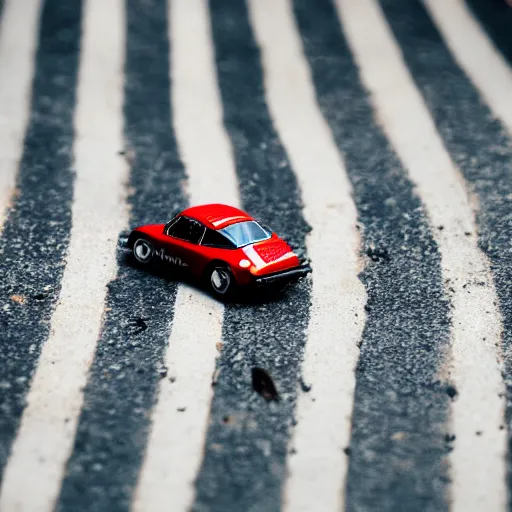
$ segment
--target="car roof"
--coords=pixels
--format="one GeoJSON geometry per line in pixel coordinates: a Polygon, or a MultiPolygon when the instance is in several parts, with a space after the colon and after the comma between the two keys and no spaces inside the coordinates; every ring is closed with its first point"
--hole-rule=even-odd
{"type": "Polygon", "coordinates": [[[222,229],[230,225],[241,222],[254,220],[251,216],[239,209],[231,206],[219,204],[209,204],[205,205],[190,207],[182,211],[180,215],[186,216],[200,222],[211,229],[218,230],[222,229]]]}

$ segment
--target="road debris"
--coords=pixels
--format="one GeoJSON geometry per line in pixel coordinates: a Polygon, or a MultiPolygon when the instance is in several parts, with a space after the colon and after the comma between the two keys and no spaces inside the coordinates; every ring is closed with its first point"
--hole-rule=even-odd
{"type": "Polygon", "coordinates": [[[277,390],[272,378],[267,371],[263,369],[255,366],[252,370],[252,385],[254,390],[268,401],[279,401],[279,396],[277,390]]]}

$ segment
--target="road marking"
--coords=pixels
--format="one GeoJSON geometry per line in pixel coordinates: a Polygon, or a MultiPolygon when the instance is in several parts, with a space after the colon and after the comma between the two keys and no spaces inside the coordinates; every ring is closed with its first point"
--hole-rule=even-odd
{"type": "Polygon", "coordinates": [[[439,369],[450,342],[449,305],[444,298],[444,286],[441,271],[441,256],[428,225],[429,221],[412,183],[375,117],[375,112],[367,90],[361,83],[359,69],[348,46],[332,0],[294,0],[294,11],[322,113],[328,121],[351,181],[360,224],[365,266],[360,275],[367,291],[367,312],[358,361],[350,443],[346,451],[350,458],[345,490],[345,508],[351,510],[395,510],[405,501],[410,504],[428,502],[435,509],[445,509],[448,490],[445,434],[450,411],[450,401],[438,379],[439,369]]]}
{"type": "Polygon", "coordinates": [[[422,98],[401,58],[401,54],[381,11],[371,0],[357,2],[344,2],[337,0],[337,7],[355,55],[361,68],[362,77],[371,93],[381,123],[416,185],[429,214],[433,226],[443,226],[443,230],[435,229],[436,239],[441,251],[444,277],[450,280],[446,290],[452,289],[452,351],[448,370],[459,394],[453,405],[453,432],[457,437],[450,456],[453,476],[453,510],[498,510],[506,506],[505,472],[506,432],[498,429],[504,420],[503,384],[500,371],[501,317],[497,307],[497,300],[487,259],[477,246],[475,222],[461,176],[444,147],[422,98]]]}
{"type": "MultiPolygon", "coordinates": [[[[212,380],[217,353],[216,344],[221,340],[224,309],[221,303],[196,290],[180,284],[176,300],[173,324],[165,359],[169,378],[162,379],[159,387],[158,400],[152,414],[152,428],[132,507],[136,511],[188,511],[194,499],[194,479],[201,462],[212,395],[212,380]]],[[[174,128],[188,178],[188,190],[192,204],[216,202],[239,206],[237,182],[231,146],[223,125],[221,101],[216,78],[207,7],[203,0],[171,0],[169,7],[169,35],[172,51],[171,59],[172,101],[174,112],[174,128]]]]}
{"type": "Polygon", "coordinates": [[[24,141],[22,157],[16,178],[16,192],[0,237],[0,301],[2,305],[2,336],[0,347],[0,364],[3,384],[0,393],[0,443],[0,474],[4,469],[19,427],[27,396],[43,345],[49,337],[50,323],[60,293],[72,222],[72,205],[75,175],[73,164],[74,119],[80,46],[80,29],[82,17],[81,2],[62,3],[58,0],[46,0],[41,13],[38,50],[36,54],[29,119],[24,141]],[[21,301],[13,309],[12,293],[21,301]]]}
{"type": "Polygon", "coordinates": [[[503,121],[508,130],[512,135],[512,70],[486,34],[471,14],[465,2],[460,0],[426,0],[425,5],[443,36],[445,41],[458,63],[464,70],[479,90],[495,116],[503,121]]]}
{"type": "Polygon", "coordinates": [[[311,394],[299,394],[297,406],[297,421],[291,443],[297,452],[288,459],[289,478],[285,489],[284,510],[339,510],[343,508],[342,487],[347,469],[347,458],[342,450],[349,443],[351,415],[355,382],[354,371],[359,352],[356,344],[361,337],[364,320],[365,290],[358,277],[359,238],[356,229],[357,213],[351,195],[351,188],[344,166],[329,128],[317,105],[314,88],[294,23],[291,3],[268,0],[252,0],[249,4],[256,38],[261,48],[265,75],[265,87],[271,115],[298,178],[304,203],[304,216],[313,229],[305,241],[313,265],[312,303],[302,372],[307,383],[314,385],[311,394]],[[355,312],[359,315],[359,322],[354,324],[355,312]]]}
{"type": "Polygon", "coordinates": [[[512,47],[510,44],[510,26],[512,22],[512,0],[505,0],[502,2],[490,2],[486,0],[465,0],[468,7],[493,42],[495,46],[510,65],[512,65],[512,47]]]}
{"type": "Polygon", "coordinates": [[[34,59],[35,55],[41,4],[40,0],[6,0],[0,20],[0,76],[3,77],[0,81],[0,231],[1,231],[10,197],[14,192],[15,177],[23,151],[23,143],[30,111],[31,88],[34,71],[34,59]]]}
{"type": "Polygon", "coordinates": [[[124,48],[124,13],[122,0],[105,3],[101,0],[88,0],[85,11],[75,126],[76,134],[74,149],[76,175],[71,238],[59,302],[52,318],[50,337],[44,345],[27,399],[27,404],[5,473],[0,500],[0,510],[52,511],[58,493],[66,462],[73,445],[75,431],[83,400],[82,392],[99,335],[107,284],[116,271],[115,256],[118,232],[127,224],[128,213],[123,202],[123,186],[127,176],[126,162],[116,154],[122,147],[122,100],[124,48]]]}

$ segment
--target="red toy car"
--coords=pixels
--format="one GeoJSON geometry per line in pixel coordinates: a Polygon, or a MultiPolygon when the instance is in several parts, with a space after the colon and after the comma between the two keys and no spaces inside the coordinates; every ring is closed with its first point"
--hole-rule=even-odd
{"type": "Polygon", "coordinates": [[[215,295],[226,296],[238,286],[276,284],[282,286],[311,272],[310,266],[302,263],[287,243],[270,230],[262,226],[246,213],[236,208],[219,204],[210,204],[187,208],[166,224],[147,225],[135,228],[129,236],[127,244],[135,259],[142,264],[147,264],[152,260],[157,259],[174,266],[187,268],[197,278],[204,279],[215,295]]]}

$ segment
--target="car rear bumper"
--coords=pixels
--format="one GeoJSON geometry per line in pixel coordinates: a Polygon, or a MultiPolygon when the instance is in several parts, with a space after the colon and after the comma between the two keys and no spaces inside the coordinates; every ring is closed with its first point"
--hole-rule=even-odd
{"type": "Polygon", "coordinates": [[[300,266],[266,275],[256,278],[254,281],[257,286],[264,286],[272,284],[285,284],[289,282],[297,280],[305,276],[309,273],[313,271],[309,264],[302,264],[300,266]]]}

